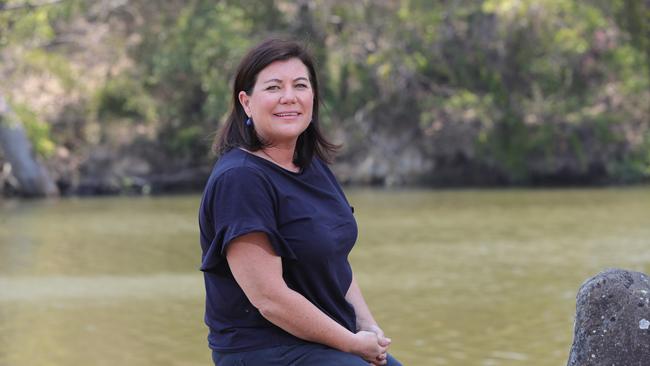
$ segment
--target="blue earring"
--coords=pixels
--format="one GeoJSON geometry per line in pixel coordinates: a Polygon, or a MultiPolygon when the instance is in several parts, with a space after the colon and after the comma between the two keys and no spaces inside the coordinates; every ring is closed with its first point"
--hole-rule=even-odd
{"type": "Polygon", "coordinates": [[[247,127],[251,127],[253,124],[253,122],[251,118],[249,117],[245,122],[245,124],[247,127]]]}

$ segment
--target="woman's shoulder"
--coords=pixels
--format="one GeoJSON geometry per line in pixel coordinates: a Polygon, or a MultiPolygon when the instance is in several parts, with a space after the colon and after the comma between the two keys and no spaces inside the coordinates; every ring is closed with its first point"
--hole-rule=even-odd
{"type": "Polygon", "coordinates": [[[263,167],[258,164],[254,159],[250,159],[249,154],[238,148],[233,148],[221,156],[215,164],[209,180],[215,183],[220,180],[237,181],[255,180],[256,181],[262,180],[266,181],[268,179],[264,171],[263,167]]]}
{"type": "Polygon", "coordinates": [[[316,156],[314,156],[312,160],[312,166],[319,171],[323,172],[330,180],[332,179],[336,180],[335,176],[331,169],[330,165],[327,162],[316,156]]]}

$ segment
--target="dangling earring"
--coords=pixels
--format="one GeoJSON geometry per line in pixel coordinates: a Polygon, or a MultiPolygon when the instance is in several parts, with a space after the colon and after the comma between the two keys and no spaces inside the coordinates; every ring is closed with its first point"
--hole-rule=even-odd
{"type": "Polygon", "coordinates": [[[251,118],[249,117],[245,122],[245,124],[247,127],[251,127],[253,124],[253,122],[251,118]]]}

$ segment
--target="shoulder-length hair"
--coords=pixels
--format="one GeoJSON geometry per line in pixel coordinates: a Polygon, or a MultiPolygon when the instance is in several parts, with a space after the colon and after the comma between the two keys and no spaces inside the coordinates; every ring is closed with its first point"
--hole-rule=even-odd
{"type": "Polygon", "coordinates": [[[319,109],[320,99],[318,82],[313,59],[302,45],[294,41],[275,39],[269,39],[251,49],[244,57],[238,67],[232,91],[232,105],[231,112],[215,138],[213,148],[218,157],[235,147],[242,147],[251,151],[256,151],[269,145],[260,139],[252,126],[246,126],[246,121],[248,117],[239,101],[238,94],[243,91],[250,95],[256,82],[258,74],[271,63],[296,58],[300,60],[307,68],[313,92],[313,103],[312,120],[308,127],[297,139],[293,162],[298,166],[303,168],[309,165],[314,155],[329,163],[339,146],[328,141],[321,132],[319,126],[319,109]]]}

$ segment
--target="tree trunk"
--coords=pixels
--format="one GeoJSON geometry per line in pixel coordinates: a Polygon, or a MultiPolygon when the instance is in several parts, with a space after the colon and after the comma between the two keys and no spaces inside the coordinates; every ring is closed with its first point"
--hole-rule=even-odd
{"type": "Polygon", "coordinates": [[[36,159],[31,144],[27,138],[25,130],[15,114],[14,114],[3,96],[0,95],[0,147],[4,152],[5,157],[11,166],[11,172],[18,182],[19,186],[20,194],[29,197],[38,197],[53,196],[58,194],[58,189],[44,167],[36,159]]]}

